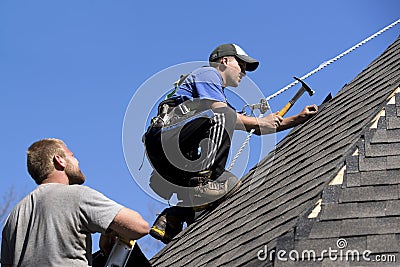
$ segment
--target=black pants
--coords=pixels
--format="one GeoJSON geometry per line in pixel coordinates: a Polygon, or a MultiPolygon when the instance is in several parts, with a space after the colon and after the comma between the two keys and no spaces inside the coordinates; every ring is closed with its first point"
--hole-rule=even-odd
{"type": "Polygon", "coordinates": [[[172,127],[168,130],[162,129],[150,129],[146,134],[145,139],[146,153],[155,171],[165,180],[180,186],[189,186],[190,179],[197,176],[205,171],[211,171],[210,179],[215,180],[225,171],[225,167],[229,153],[231,142],[231,138],[233,133],[237,118],[236,112],[228,107],[213,109],[214,117],[201,116],[193,120],[189,119],[187,123],[172,127]]]}

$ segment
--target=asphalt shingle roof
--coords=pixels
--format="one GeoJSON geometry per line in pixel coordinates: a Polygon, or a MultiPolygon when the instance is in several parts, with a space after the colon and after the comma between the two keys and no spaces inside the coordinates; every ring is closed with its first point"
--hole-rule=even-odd
{"type": "Polygon", "coordinates": [[[400,87],[397,94],[392,97],[390,102],[381,109],[385,112],[378,118],[376,127],[366,128],[358,140],[351,154],[346,157],[344,164],[343,180],[340,184],[328,185],[322,193],[320,211],[318,215],[313,218],[302,218],[303,223],[295,227],[293,232],[287,234],[285,240],[291,240],[276,249],[294,250],[298,251],[313,250],[319,256],[324,249],[331,248],[344,253],[355,250],[359,257],[344,258],[342,261],[329,259],[328,255],[315,262],[305,260],[289,264],[275,261],[275,266],[324,266],[328,264],[335,266],[398,266],[400,259],[400,137],[400,111],[400,87]],[[377,256],[382,258],[382,254],[388,262],[376,262],[377,256]],[[366,260],[361,257],[367,250],[369,254],[366,260]],[[339,240],[344,243],[345,247],[339,246],[339,240]]]}
{"type": "MultiPolygon", "coordinates": [[[[314,249],[320,251],[329,247],[336,248],[338,238],[344,237],[350,246],[363,250],[368,249],[376,253],[388,252],[399,253],[400,217],[400,95],[394,95],[395,105],[386,103],[400,85],[400,37],[386,51],[375,60],[351,82],[343,87],[337,95],[323,106],[318,114],[305,124],[294,129],[277,145],[275,151],[265,158],[242,179],[242,184],[238,192],[209,213],[207,217],[191,225],[155,256],[151,261],[154,266],[298,266],[302,263],[306,266],[319,266],[330,263],[326,260],[317,262],[283,262],[274,257],[261,262],[256,254],[267,246],[268,250],[314,249]],[[328,184],[342,169],[346,166],[342,183],[332,185],[328,184]],[[314,218],[308,218],[316,203],[321,198],[320,212],[314,218]],[[370,128],[374,120],[384,107],[386,116],[379,118],[378,128],[370,128]],[[358,147],[358,155],[353,155],[358,147]]],[[[354,266],[347,262],[342,262],[343,266],[354,266]]],[[[337,262],[331,266],[339,266],[337,262]]]]}

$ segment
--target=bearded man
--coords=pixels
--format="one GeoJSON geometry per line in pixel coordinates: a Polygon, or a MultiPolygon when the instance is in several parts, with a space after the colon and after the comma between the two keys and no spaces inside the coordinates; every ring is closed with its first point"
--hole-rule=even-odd
{"type": "MultiPolygon", "coordinates": [[[[2,234],[1,261],[2,266],[92,266],[92,245],[91,234],[98,232],[104,234],[112,231],[121,237],[130,240],[136,240],[149,233],[149,225],[138,213],[119,204],[109,199],[102,194],[88,187],[82,185],[86,180],[85,176],[80,170],[78,161],[67,147],[64,142],[58,139],[43,139],[32,144],[27,151],[27,165],[29,173],[38,185],[36,189],[19,202],[10,214],[4,227],[2,234]]],[[[101,238],[104,242],[107,238],[101,238]]]]}

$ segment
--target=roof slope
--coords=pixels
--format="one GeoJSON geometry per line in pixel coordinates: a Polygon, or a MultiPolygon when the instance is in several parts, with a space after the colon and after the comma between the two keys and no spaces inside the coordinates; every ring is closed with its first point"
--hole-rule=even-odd
{"type": "MultiPolygon", "coordinates": [[[[333,266],[376,266],[376,261],[384,257],[385,265],[380,262],[379,266],[397,266],[400,259],[400,93],[396,93],[389,101],[370,128],[367,128],[359,139],[352,153],[346,157],[345,164],[333,181],[324,190],[321,199],[312,213],[301,218],[294,229],[278,239],[277,251],[282,250],[289,252],[293,250],[299,252],[299,262],[281,262],[276,257],[274,266],[323,266],[329,263],[333,266]],[[338,251],[337,256],[341,250],[345,256],[348,251],[353,251],[354,256],[345,257],[340,261],[321,252],[330,248],[338,251]],[[303,251],[314,251],[316,260],[310,260],[308,253],[301,256],[303,251]],[[362,255],[368,251],[367,259],[363,259],[362,255]]],[[[395,91],[400,92],[400,87],[395,91]]]]}
{"type": "Polygon", "coordinates": [[[384,53],[375,60],[348,85],[344,86],[340,92],[322,108],[314,118],[305,124],[292,130],[277,146],[275,150],[247,175],[242,180],[242,184],[238,192],[215,209],[202,220],[191,225],[155,256],[152,260],[153,266],[272,266],[274,259],[260,262],[256,254],[267,245],[270,250],[276,248],[278,240],[280,248],[285,242],[285,237],[304,221],[304,228],[309,228],[304,216],[308,215],[330,181],[334,178],[344,165],[345,159],[354,152],[354,148],[364,131],[377,115],[392,93],[400,85],[400,37],[384,53]]]}

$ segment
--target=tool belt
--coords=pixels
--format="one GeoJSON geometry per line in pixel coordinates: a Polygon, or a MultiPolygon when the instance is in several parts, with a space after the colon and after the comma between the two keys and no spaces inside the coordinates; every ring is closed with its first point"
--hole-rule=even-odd
{"type": "MultiPolygon", "coordinates": [[[[199,132],[206,131],[210,125],[214,123],[212,119],[215,115],[213,111],[209,109],[198,111],[201,106],[200,101],[188,101],[178,104],[179,99],[167,99],[159,104],[157,116],[153,118],[149,127],[144,136],[143,141],[146,147],[147,156],[154,169],[166,180],[176,185],[183,186],[196,186],[194,181],[189,181],[194,177],[211,177],[211,172],[207,170],[198,172],[187,171],[178,168],[171,164],[165,153],[164,149],[163,142],[167,144],[171,143],[180,142],[181,129],[189,130],[183,126],[187,125],[196,125],[190,128],[194,135],[199,132]]],[[[195,160],[197,152],[196,148],[191,149],[187,147],[184,156],[189,160],[195,160]]],[[[187,136],[183,135],[187,142],[191,142],[191,135],[189,132],[187,136]]],[[[201,183],[205,181],[198,181],[201,183]]]]}
{"type": "Polygon", "coordinates": [[[170,99],[163,100],[158,107],[158,112],[157,116],[152,119],[149,129],[154,129],[163,131],[167,131],[175,128],[180,127],[198,118],[213,118],[215,114],[212,110],[208,109],[203,110],[199,100],[181,102],[177,99],[170,99]]]}

